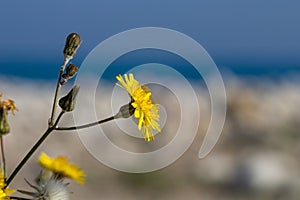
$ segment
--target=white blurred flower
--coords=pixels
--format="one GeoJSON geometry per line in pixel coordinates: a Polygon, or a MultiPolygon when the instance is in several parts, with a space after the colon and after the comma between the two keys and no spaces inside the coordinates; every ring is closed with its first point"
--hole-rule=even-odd
{"type": "Polygon", "coordinates": [[[39,196],[34,199],[39,200],[69,200],[69,193],[65,184],[61,181],[50,179],[50,180],[46,182],[42,185],[40,186],[41,190],[41,192],[40,196],[39,196]]]}
{"type": "Polygon", "coordinates": [[[38,186],[34,186],[27,182],[30,186],[36,190],[36,192],[31,192],[19,190],[19,192],[32,196],[32,199],[35,200],[68,200],[70,199],[69,194],[70,194],[67,188],[67,184],[64,183],[60,180],[55,179],[51,178],[52,179],[45,180],[40,182],[38,186]]]}

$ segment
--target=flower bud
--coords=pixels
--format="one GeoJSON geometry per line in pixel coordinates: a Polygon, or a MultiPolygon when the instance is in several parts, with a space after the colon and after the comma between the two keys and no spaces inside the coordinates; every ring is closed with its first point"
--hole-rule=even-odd
{"type": "Polygon", "coordinates": [[[69,112],[74,110],[76,101],[76,97],[78,93],[80,87],[78,86],[80,85],[75,85],[66,96],[62,97],[59,101],[59,105],[63,111],[69,112]]]}
{"type": "Polygon", "coordinates": [[[8,122],[8,115],[7,117],[8,113],[7,110],[3,109],[5,108],[0,108],[0,136],[1,136],[10,132],[10,128],[8,122]]]}
{"type": "Polygon", "coordinates": [[[71,78],[75,76],[78,71],[78,67],[74,64],[69,64],[66,70],[66,76],[69,78],[71,78]]]}
{"type": "Polygon", "coordinates": [[[73,33],[69,34],[66,40],[65,46],[63,52],[65,58],[69,58],[71,59],[75,55],[77,50],[81,43],[81,41],[80,36],[76,33],[73,33]]]}
{"type": "Polygon", "coordinates": [[[135,108],[131,105],[131,101],[130,103],[122,106],[119,111],[114,117],[115,118],[128,118],[134,114],[135,108]]]}
{"type": "Polygon", "coordinates": [[[77,73],[78,71],[78,67],[74,64],[69,64],[67,67],[66,71],[67,72],[62,75],[62,79],[60,83],[62,85],[66,83],[69,79],[74,77],[77,73]]]}

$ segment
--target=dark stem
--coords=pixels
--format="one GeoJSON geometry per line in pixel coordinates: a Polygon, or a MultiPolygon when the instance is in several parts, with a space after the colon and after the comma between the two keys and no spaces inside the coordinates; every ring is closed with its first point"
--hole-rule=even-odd
{"type": "Polygon", "coordinates": [[[10,196],[10,199],[23,200],[29,200],[31,199],[19,197],[10,196]]]}
{"type": "Polygon", "coordinates": [[[110,121],[115,119],[115,117],[113,116],[102,120],[100,120],[96,122],[91,123],[83,125],[70,127],[59,127],[53,129],[57,130],[76,130],[86,128],[97,125],[110,121]]]}
{"type": "Polygon", "coordinates": [[[8,186],[20,170],[28,160],[38,148],[44,141],[55,128],[57,125],[60,119],[64,113],[64,111],[62,111],[57,118],[53,126],[49,127],[39,140],[36,143],[26,155],[23,159],[18,165],[7,180],[7,184],[6,188],[8,186]]]}
{"type": "Polygon", "coordinates": [[[1,155],[2,153],[1,157],[2,156],[3,169],[4,181],[6,178],[6,162],[4,150],[4,140],[2,136],[0,137],[1,147],[1,155]]]}

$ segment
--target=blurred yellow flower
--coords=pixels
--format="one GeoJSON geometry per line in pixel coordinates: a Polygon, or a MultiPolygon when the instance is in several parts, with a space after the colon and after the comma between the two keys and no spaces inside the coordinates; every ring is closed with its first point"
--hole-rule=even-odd
{"type": "Polygon", "coordinates": [[[153,129],[161,132],[160,126],[157,121],[160,119],[159,112],[159,105],[152,102],[151,93],[150,89],[146,86],[141,84],[134,78],[133,74],[128,74],[130,75],[124,74],[124,78],[120,75],[116,76],[116,79],[121,83],[117,85],[124,89],[128,92],[131,97],[131,104],[135,109],[134,113],[134,117],[138,119],[138,129],[142,131],[143,136],[145,140],[149,141],[154,140],[154,136],[152,130],[153,129]]]}
{"type": "Polygon", "coordinates": [[[80,168],[73,164],[68,162],[67,158],[63,156],[59,156],[56,158],[52,158],[48,157],[45,153],[41,153],[40,157],[39,158],[39,164],[46,169],[51,171],[57,174],[61,177],[67,177],[72,179],[80,184],[84,184],[86,175],[85,172],[80,169],[80,168]]]}
{"type": "Polygon", "coordinates": [[[1,187],[0,192],[0,200],[8,200],[11,198],[8,195],[13,193],[16,192],[8,187],[6,187],[5,179],[4,178],[4,173],[3,175],[1,168],[0,170],[0,189],[1,187]]]}
{"type": "Polygon", "coordinates": [[[16,106],[14,101],[10,99],[3,100],[3,102],[1,99],[2,95],[0,92],[0,108],[1,108],[7,111],[11,111],[13,115],[15,110],[18,111],[17,107],[16,106]]]}

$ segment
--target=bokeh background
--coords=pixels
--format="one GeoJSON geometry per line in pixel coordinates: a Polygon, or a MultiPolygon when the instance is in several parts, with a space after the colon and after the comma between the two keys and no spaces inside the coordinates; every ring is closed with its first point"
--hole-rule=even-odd
{"type": "MultiPolygon", "coordinates": [[[[36,162],[39,152],[44,151],[52,156],[64,155],[84,169],[88,175],[87,184],[83,187],[73,183],[69,186],[72,192],[71,199],[206,199],[211,200],[230,199],[299,199],[300,192],[299,169],[299,125],[300,113],[298,106],[300,101],[299,76],[300,72],[299,13],[300,2],[275,0],[259,1],[214,0],[208,1],[151,1],[147,2],[135,1],[60,1],[44,2],[30,1],[0,2],[0,90],[6,98],[14,99],[19,109],[15,116],[10,116],[11,132],[5,139],[5,145],[8,163],[8,172],[12,171],[19,161],[46,129],[58,71],[63,59],[62,51],[66,36],[73,31],[79,33],[83,42],[72,62],[79,66],[92,49],[102,41],[113,35],[129,29],[141,27],[163,27],[173,29],[190,36],[203,46],[215,62],[223,77],[227,95],[227,118],[221,137],[212,152],[204,159],[198,160],[198,152],[210,119],[210,101],[208,92],[200,77],[187,70],[187,79],[200,87],[197,95],[201,110],[201,117],[198,133],[192,145],[178,161],[161,170],[144,174],[130,174],[116,171],[105,166],[91,156],[81,143],[76,133],[71,132],[52,134],[13,182],[12,188],[28,189],[23,178],[33,181],[40,169],[36,162]]],[[[114,123],[104,125],[103,128],[109,132],[108,137],[119,145],[143,152],[153,150],[172,138],[180,118],[180,107],[174,96],[162,87],[155,87],[153,91],[162,103],[169,117],[160,136],[154,142],[149,144],[137,139],[124,138],[114,123]]],[[[115,62],[115,67],[141,64],[150,58],[171,65],[178,65],[178,59],[169,55],[145,51],[123,57],[115,62]]],[[[107,116],[111,112],[105,101],[109,99],[109,91],[104,91],[95,97],[99,100],[96,106],[97,111],[107,116]]],[[[114,73],[108,74],[102,78],[109,84],[114,84],[114,73]]],[[[62,124],[73,124],[72,114],[63,119],[62,124]]],[[[70,82],[63,91],[71,87],[70,82]]],[[[81,95],[89,91],[81,91],[81,95]]]]}

